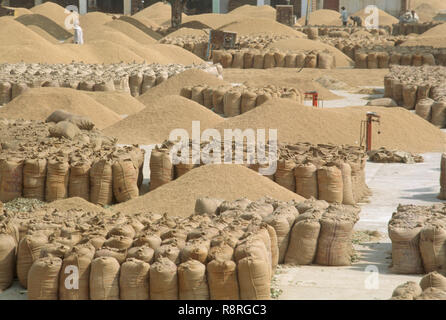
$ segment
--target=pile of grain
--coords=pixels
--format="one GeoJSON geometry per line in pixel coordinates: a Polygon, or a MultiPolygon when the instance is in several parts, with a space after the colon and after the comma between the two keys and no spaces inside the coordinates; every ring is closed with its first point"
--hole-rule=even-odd
{"type": "Polygon", "coordinates": [[[0,109],[0,116],[9,119],[45,120],[50,114],[56,110],[61,109],[71,113],[90,117],[99,129],[105,128],[121,120],[119,115],[104,105],[98,102],[89,95],[85,94],[81,91],[74,90],[66,88],[49,88],[43,87],[30,89],[25,92],[9,103],[4,107],[0,109]]]}
{"type": "MultiPolygon", "coordinates": [[[[140,11],[133,15],[136,18],[144,18],[149,19],[159,25],[170,25],[171,19],[171,7],[169,4],[161,2],[157,2],[152,5],[148,7],[141,11],[140,11]]],[[[187,16],[183,13],[183,22],[187,16]]]]}
{"type": "Polygon", "coordinates": [[[114,20],[112,21],[107,23],[104,25],[112,28],[126,35],[137,42],[145,45],[149,45],[157,42],[156,41],[155,39],[149,36],[141,30],[129,23],[122,20],[114,20]]]}
{"type": "Polygon", "coordinates": [[[71,37],[72,33],[68,32],[65,28],[61,27],[61,26],[45,16],[38,14],[32,14],[28,15],[22,15],[15,20],[27,26],[35,26],[39,27],[45,31],[56,39],[62,41],[67,39],[71,37]]]}
{"type": "MultiPolygon", "coordinates": [[[[393,16],[384,11],[380,9],[378,9],[379,15],[379,25],[382,26],[391,26],[399,22],[399,20],[393,16]]],[[[362,18],[364,22],[366,18],[369,14],[370,13],[366,13],[364,9],[363,9],[351,15],[354,16],[358,16],[362,18]]]]}
{"type": "Polygon", "coordinates": [[[48,210],[56,210],[61,212],[63,211],[67,211],[75,209],[80,211],[83,210],[87,212],[93,212],[97,213],[106,211],[105,209],[99,206],[85,200],[85,199],[78,197],[74,197],[72,198],[62,199],[54,201],[50,203],[45,204],[41,209],[48,210]]]}
{"type": "Polygon", "coordinates": [[[28,28],[36,33],[41,37],[47,41],[54,44],[57,44],[59,41],[46,31],[42,29],[38,26],[34,25],[29,25],[28,28]]]}
{"type": "Polygon", "coordinates": [[[217,29],[226,31],[235,32],[240,36],[252,34],[264,33],[275,34],[287,35],[300,38],[304,38],[303,34],[285,25],[270,19],[260,18],[248,18],[244,17],[241,19],[221,26],[217,29]]]}
{"type": "Polygon", "coordinates": [[[193,25],[198,26],[201,24],[213,29],[218,29],[223,26],[232,23],[236,23],[241,21],[247,17],[245,16],[234,15],[228,14],[221,14],[207,13],[205,14],[187,16],[183,19],[183,23],[187,24],[189,23],[193,23],[193,25]]]}
{"type": "MultiPolygon", "coordinates": [[[[342,22],[340,18],[340,13],[336,11],[327,9],[321,9],[310,13],[308,23],[310,25],[333,25],[338,26],[342,25],[342,22]]],[[[305,16],[301,17],[297,22],[301,25],[305,25],[305,16]]]]}
{"type": "Polygon", "coordinates": [[[229,12],[229,14],[240,15],[259,18],[263,18],[275,20],[276,18],[276,11],[272,6],[266,5],[261,6],[251,5],[243,5],[237,8],[236,8],[229,12]]]}
{"type": "Polygon", "coordinates": [[[97,92],[82,91],[82,93],[88,96],[109,109],[114,112],[121,116],[126,116],[134,114],[140,111],[146,107],[140,102],[127,93],[117,91],[109,92],[105,92],[95,91],[97,92]]]}
{"type": "Polygon", "coordinates": [[[435,27],[430,29],[416,38],[412,38],[406,41],[401,45],[406,46],[432,46],[436,48],[445,48],[446,35],[445,37],[446,31],[446,24],[442,23],[435,27]]]}
{"type": "Polygon", "coordinates": [[[178,128],[187,130],[191,134],[192,121],[200,121],[201,131],[209,128],[213,128],[219,123],[223,121],[221,117],[205,107],[195,102],[180,96],[164,96],[166,97],[151,100],[150,102],[145,102],[146,108],[137,113],[130,116],[111,126],[104,130],[104,134],[109,134],[114,137],[118,138],[118,143],[132,144],[137,141],[140,144],[151,144],[160,143],[167,139],[171,131],[178,128]]]}
{"type": "Polygon", "coordinates": [[[402,108],[359,107],[351,107],[331,109],[318,109],[300,105],[288,99],[279,99],[270,101],[242,115],[228,119],[216,127],[221,130],[225,128],[240,129],[255,128],[278,129],[278,141],[292,143],[299,142],[322,143],[359,145],[359,126],[361,121],[365,119],[366,112],[371,111],[376,112],[381,115],[380,134],[378,134],[378,130],[374,131],[372,136],[373,148],[385,147],[413,152],[432,152],[445,150],[446,135],[438,129],[418,116],[402,108]]]}
{"type": "Polygon", "coordinates": [[[335,58],[336,62],[336,67],[344,67],[353,66],[353,61],[343,53],[337,49],[329,45],[317,41],[306,39],[286,39],[288,40],[283,40],[272,43],[268,48],[277,49],[284,51],[290,51],[313,50],[322,51],[326,50],[330,52],[335,58]]]}
{"type": "Polygon", "coordinates": [[[428,3],[423,3],[421,4],[415,8],[415,10],[420,19],[420,22],[428,22],[432,20],[436,15],[438,11],[430,4],[428,3]]]}
{"type": "Polygon", "coordinates": [[[143,104],[147,105],[151,104],[158,99],[168,95],[179,95],[183,87],[187,86],[206,85],[215,87],[220,86],[228,85],[230,84],[212,75],[201,70],[191,69],[186,71],[172,77],[165,81],[159,85],[150,89],[145,93],[138,98],[143,104]]]}
{"type": "Polygon", "coordinates": [[[67,18],[67,14],[65,12],[65,8],[53,2],[49,1],[31,8],[31,11],[34,13],[40,14],[52,20],[64,28],[65,20],[67,18]]]}
{"type": "Polygon", "coordinates": [[[197,29],[195,29],[184,27],[181,28],[173,32],[168,34],[169,35],[165,37],[162,39],[169,38],[175,38],[187,36],[204,37],[209,37],[208,33],[203,30],[197,29]]]}
{"type": "Polygon", "coordinates": [[[208,196],[208,197],[231,200],[243,197],[250,199],[257,199],[266,196],[285,201],[292,200],[303,200],[302,197],[280,186],[269,179],[260,175],[252,170],[239,165],[206,165],[193,170],[174,181],[162,186],[151,192],[138,198],[129,201],[124,204],[116,205],[114,209],[123,213],[152,212],[165,212],[172,216],[186,216],[194,211],[195,203],[195,199],[208,196]]]}
{"type": "Polygon", "coordinates": [[[105,24],[109,22],[113,21],[112,16],[106,14],[101,12],[88,12],[88,13],[84,15],[80,15],[79,19],[79,23],[81,27],[85,30],[88,30],[105,24]]]}
{"type": "Polygon", "coordinates": [[[5,8],[10,9],[15,11],[14,14],[15,17],[20,17],[21,15],[32,14],[33,12],[27,8],[15,7],[4,6],[5,8]]]}

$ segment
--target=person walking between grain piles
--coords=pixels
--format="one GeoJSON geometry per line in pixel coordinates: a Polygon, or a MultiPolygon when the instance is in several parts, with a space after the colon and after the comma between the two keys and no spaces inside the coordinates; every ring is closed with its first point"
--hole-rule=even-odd
{"type": "Polygon", "coordinates": [[[353,26],[362,27],[363,21],[361,17],[357,16],[353,16],[349,18],[353,21],[353,26]]]}
{"type": "Polygon", "coordinates": [[[348,18],[348,13],[345,7],[342,7],[341,10],[341,17],[343,25],[343,26],[347,26],[348,18]]]}
{"type": "Polygon", "coordinates": [[[81,27],[80,26],[78,21],[77,20],[74,24],[74,43],[77,44],[81,45],[84,43],[83,38],[83,31],[81,27]]]}

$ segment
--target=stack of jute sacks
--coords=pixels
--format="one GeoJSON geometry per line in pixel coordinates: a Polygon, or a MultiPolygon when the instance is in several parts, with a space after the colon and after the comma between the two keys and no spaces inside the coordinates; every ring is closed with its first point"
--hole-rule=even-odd
{"type": "Polygon", "coordinates": [[[319,36],[326,36],[334,38],[343,37],[347,37],[356,32],[360,31],[364,31],[369,33],[373,35],[380,35],[382,36],[390,34],[390,28],[386,26],[380,26],[379,29],[370,29],[363,27],[343,27],[335,26],[317,25],[313,25],[309,27],[308,26],[304,27],[294,27],[294,29],[300,32],[306,33],[309,38],[314,38],[314,35],[319,36]]]}
{"type": "Polygon", "coordinates": [[[418,274],[427,273],[435,271],[442,273],[446,273],[446,256],[444,248],[446,247],[446,204],[437,204],[432,206],[399,205],[396,212],[393,214],[388,226],[389,236],[392,241],[392,271],[397,273],[408,274],[418,274]]]}
{"type": "Polygon", "coordinates": [[[309,68],[332,69],[336,67],[336,60],[332,53],[320,50],[288,52],[283,52],[272,49],[271,50],[265,49],[242,49],[240,50],[214,50],[212,54],[212,60],[214,64],[220,63],[225,68],[230,68],[249,69],[253,68],[258,69],[266,69],[278,67],[287,68],[309,68]]]}
{"type": "Polygon", "coordinates": [[[403,23],[393,24],[392,29],[392,34],[395,35],[401,35],[418,34],[422,34],[431,29],[437,26],[443,22],[435,21],[429,21],[431,22],[417,23],[403,23]]]}
{"type": "Polygon", "coordinates": [[[405,283],[399,286],[393,291],[391,300],[446,300],[446,277],[443,275],[435,271],[433,271],[424,276],[420,281],[419,284],[415,282],[411,281],[405,283]]]}
{"type": "Polygon", "coordinates": [[[282,88],[271,85],[261,88],[251,88],[244,85],[236,86],[231,86],[211,87],[204,85],[185,87],[181,89],[180,95],[184,97],[192,100],[210,109],[219,114],[223,114],[227,117],[235,116],[249,111],[271,99],[276,98],[288,98],[303,103],[303,93],[299,90],[295,88],[282,88]]]}
{"type": "Polygon", "coordinates": [[[426,65],[430,66],[441,65],[446,66],[446,48],[418,47],[406,47],[378,46],[378,47],[355,49],[355,68],[368,69],[387,68],[392,65],[413,66],[421,66],[426,65]]]}
{"type": "Polygon", "coordinates": [[[446,153],[443,153],[441,157],[440,170],[440,192],[437,198],[441,200],[446,200],[446,153]]]}
{"type": "MultiPolygon", "coordinates": [[[[315,145],[307,143],[297,143],[293,145],[279,145],[277,157],[272,157],[277,167],[276,172],[265,176],[280,185],[308,199],[312,197],[316,199],[325,200],[331,203],[354,205],[371,194],[365,182],[365,166],[368,157],[362,148],[351,146],[315,145]]],[[[150,162],[151,177],[150,182],[150,190],[154,190],[160,186],[180,177],[196,167],[204,164],[201,158],[199,164],[193,164],[191,158],[178,164],[173,165],[171,151],[176,142],[166,141],[160,146],[152,150],[150,162]]],[[[232,146],[232,156],[236,155],[234,151],[237,147],[243,148],[243,165],[256,171],[270,167],[270,165],[255,161],[251,165],[247,162],[249,145],[238,146],[233,141],[232,146]]],[[[198,146],[189,141],[189,148],[198,148],[202,151],[209,147],[205,142],[198,146]]],[[[267,146],[265,150],[267,160],[271,149],[267,146]]],[[[223,153],[219,163],[225,163],[223,153]]],[[[224,151],[224,145],[222,140],[220,149],[224,151]]],[[[179,150],[177,156],[182,156],[179,150]]],[[[188,155],[192,155],[191,150],[188,155]]]]}
{"type": "Polygon", "coordinates": [[[446,127],[446,86],[445,82],[446,76],[446,68],[439,66],[408,67],[398,66],[393,66],[390,73],[384,78],[385,96],[393,99],[399,105],[409,110],[416,109],[416,114],[440,128],[446,127]]]}
{"type": "Polygon", "coordinates": [[[86,212],[82,210],[17,212],[5,211],[0,217],[0,290],[8,288],[13,281],[15,270],[20,284],[27,289],[28,299],[63,300],[149,300],[224,300],[244,300],[271,299],[271,280],[277,265],[283,263],[299,265],[318,264],[330,266],[351,265],[352,245],[351,236],[353,227],[358,219],[359,207],[328,204],[324,201],[308,200],[301,203],[277,201],[269,198],[263,198],[253,202],[247,199],[228,201],[201,197],[196,203],[195,213],[187,217],[172,217],[149,213],[130,215],[86,212]]]}
{"type": "Polygon", "coordinates": [[[0,105],[5,104],[16,97],[29,88],[46,87],[64,87],[78,90],[93,91],[120,91],[128,93],[135,97],[146,92],[150,88],[163,82],[169,78],[186,70],[193,68],[197,68],[215,75],[221,77],[221,67],[213,66],[206,64],[190,66],[186,66],[177,64],[163,65],[157,64],[126,64],[122,63],[118,64],[102,65],[76,63],[68,64],[31,64],[20,63],[16,64],[0,64],[0,105]]]}
{"type": "MultiPolygon", "coordinates": [[[[70,197],[80,197],[95,204],[104,205],[109,205],[115,202],[123,202],[139,196],[139,190],[143,177],[142,173],[144,160],[144,151],[137,146],[118,147],[115,141],[102,135],[99,131],[90,129],[82,130],[67,121],[61,121],[57,124],[34,121],[14,121],[10,120],[9,125],[11,133],[15,132],[16,139],[9,143],[2,143],[0,150],[0,201],[6,202],[21,197],[36,199],[49,202],[70,197]],[[76,133],[66,138],[73,128],[76,133]],[[26,131],[31,134],[26,137],[26,131]]],[[[89,121],[80,123],[87,126],[89,121]]]]}

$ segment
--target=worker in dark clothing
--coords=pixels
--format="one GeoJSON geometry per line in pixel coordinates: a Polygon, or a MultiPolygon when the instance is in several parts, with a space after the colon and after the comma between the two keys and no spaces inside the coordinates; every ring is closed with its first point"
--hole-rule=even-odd
{"type": "Polygon", "coordinates": [[[363,21],[361,17],[357,16],[351,16],[350,18],[353,22],[353,26],[362,27],[363,21]]]}
{"type": "Polygon", "coordinates": [[[143,10],[145,6],[144,5],[144,0],[143,0],[139,2],[139,6],[138,11],[142,11],[143,10]]]}

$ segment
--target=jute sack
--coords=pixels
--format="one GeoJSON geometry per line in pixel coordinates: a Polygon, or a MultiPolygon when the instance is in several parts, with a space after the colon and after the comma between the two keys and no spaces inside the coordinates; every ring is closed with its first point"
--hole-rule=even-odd
{"type": "Polygon", "coordinates": [[[149,293],[150,289],[149,282],[150,270],[150,266],[148,263],[132,258],[128,260],[121,265],[119,284],[120,300],[149,300],[149,293]]]}
{"type": "Polygon", "coordinates": [[[40,252],[44,245],[48,243],[48,238],[40,233],[35,235],[26,235],[20,242],[18,247],[17,256],[17,276],[22,287],[27,288],[27,284],[28,272],[32,264],[36,260],[40,257],[40,252]]]}
{"type": "Polygon", "coordinates": [[[176,265],[180,263],[180,248],[175,244],[176,245],[166,244],[162,244],[160,247],[155,250],[155,260],[159,260],[161,257],[165,257],[169,259],[176,264],[176,265]]]}
{"type": "Polygon", "coordinates": [[[339,219],[332,219],[322,218],[320,221],[321,226],[315,262],[316,264],[330,266],[346,266],[351,264],[351,236],[354,224],[353,222],[339,219]]]}
{"type": "Polygon", "coordinates": [[[387,98],[391,98],[393,96],[392,91],[392,81],[393,81],[391,77],[390,76],[386,76],[384,79],[384,89],[385,89],[384,93],[384,97],[387,98]]]}
{"type": "Polygon", "coordinates": [[[235,52],[233,55],[232,64],[231,68],[236,68],[243,69],[244,65],[244,57],[245,53],[243,52],[235,52]]]}
{"type": "Polygon", "coordinates": [[[322,52],[318,54],[318,68],[321,69],[333,69],[335,62],[335,58],[331,54],[323,52],[322,52]]]}
{"type": "Polygon", "coordinates": [[[351,168],[352,188],[353,195],[355,203],[359,202],[364,196],[365,194],[365,190],[363,190],[363,187],[361,183],[361,163],[356,160],[349,160],[348,163],[349,164],[351,168]]]}
{"type": "Polygon", "coordinates": [[[431,108],[435,101],[429,98],[425,98],[420,100],[419,100],[415,107],[416,113],[419,116],[428,121],[432,120],[431,119],[431,108]]]}
{"type": "Polygon", "coordinates": [[[177,266],[171,261],[167,258],[159,258],[155,263],[151,265],[150,272],[150,300],[178,300],[178,283],[177,266]]]}
{"type": "Polygon", "coordinates": [[[62,260],[57,257],[47,257],[36,260],[31,267],[28,274],[28,288],[27,294],[29,300],[58,300],[58,296],[59,276],[62,264],[62,260]]]}
{"type": "Polygon", "coordinates": [[[409,66],[412,65],[412,59],[413,55],[411,54],[404,54],[401,56],[401,60],[400,64],[403,65],[409,66]]]}
{"type": "Polygon", "coordinates": [[[112,183],[113,179],[112,172],[112,166],[110,162],[104,159],[102,159],[93,163],[93,164],[90,170],[90,201],[95,204],[102,205],[102,206],[111,204],[113,199],[113,194],[112,183]]]}
{"type": "Polygon", "coordinates": [[[8,82],[0,82],[0,105],[4,105],[11,101],[11,95],[12,87],[10,83],[8,82]]]}
{"type": "Polygon", "coordinates": [[[134,73],[130,75],[129,80],[129,84],[131,95],[134,97],[138,97],[141,93],[141,89],[143,81],[143,74],[141,73],[134,73]]]}
{"type": "Polygon", "coordinates": [[[76,163],[72,163],[70,167],[70,173],[68,187],[68,195],[71,199],[71,197],[79,197],[89,201],[90,193],[90,172],[91,164],[89,160],[84,160],[76,163]]]}
{"type": "Polygon", "coordinates": [[[318,220],[314,219],[305,219],[296,222],[293,227],[291,233],[289,245],[286,254],[284,262],[287,264],[304,265],[308,265],[312,264],[316,256],[317,246],[320,229],[320,224],[318,220]]]}
{"type": "Polygon", "coordinates": [[[420,287],[424,290],[428,289],[429,288],[435,288],[444,291],[446,291],[446,277],[445,277],[441,274],[435,271],[429,273],[423,277],[420,281],[420,287]]]}
{"type": "Polygon", "coordinates": [[[113,193],[118,203],[119,202],[124,202],[130,200],[139,196],[139,191],[137,183],[138,175],[136,168],[134,166],[133,162],[129,160],[122,159],[115,162],[112,167],[113,179],[113,193]]]}
{"type": "Polygon", "coordinates": [[[191,95],[191,99],[199,104],[204,105],[204,101],[203,92],[204,91],[206,87],[204,86],[196,86],[192,88],[191,95]]]}
{"type": "Polygon", "coordinates": [[[90,281],[89,285],[90,289],[90,296],[91,300],[119,300],[119,284],[120,266],[118,262],[115,258],[111,257],[98,257],[93,260],[91,264],[90,281]]]}
{"type": "Polygon", "coordinates": [[[213,50],[212,53],[212,58],[213,64],[216,64],[221,63],[222,56],[224,52],[225,51],[219,50],[213,50]]]}
{"type": "Polygon", "coordinates": [[[95,258],[104,257],[110,257],[116,259],[116,261],[120,264],[124,263],[127,257],[127,249],[120,250],[120,249],[103,246],[95,252],[95,258]]]}
{"type": "Polygon", "coordinates": [[[258,52],[254,54],[253,61],[253,65],[252,67],[256,69],[263,69],[264,67],[264,53],[260,52],[258,52]]]}
{"type": "Polygon", "coordinates": [[[256,106],[258,106],[272,99],[272,95],[270,93],[266,92],[260,92],[257,96],[256,102],[256,106]]]}
{"type": "Polygon", "coordinates": [[[389,68],[389,64],[390,58],[389,54],[386,52],[380,52],[382,53],[378,53],[377,60],[378,58],[378,68],[382,69],[386,69],[389,68]]]}
{"type": "Polygon", "coordinates": [[[109,79],[107,80],[101,81],[95,84],[94,87],[94,91],[100,91],[107,92],[111,92],[116,90],[115,88],[114,81],[113,79],[109,79]]]}
{"type": "Polygon", "coordinates": [[[343,162],[340,166],[342,176],[343,186],[343,204],[350,205],[354,205],[356,204],[353,193],[353,187],[351,171],[351,167],[347,162],[343,162]]]}
{"type": "Polygon", "coordinates": [[[11,93],[11,100],[15,98],[23,93],[29,89],[26,83],[14,83],[12,84],[11,93]]]}
{"type": "Polygon", "coordinates": [[[276,67],[285,67],[285,57],[286,55],[282,52],[276,51],[278,52],[274,52],[274,56],[275,62],[276,67]]]}
{"type": "Polygon", "coordinates": [[[446,100],[442,100],[444,101],[439,101],[434,103],[432,106],[432,116],[431,123],[435,126],[439,128],[443,128],[446,127],[446,100]]]}
{"type": "Polygon", "coordinates": [[[68,121],[61,121],[54,126],[49,128],[49,133],[50,137],[63,138],[69,139],[71,140],[75,137],[81,133],[80,129],[74,124],[68,121]]]}
{"type": "Polygon", "coordinates": [[[435,288],[429,288],[425,290],[419,295],[420,296],[414,298],[414,300],[446,300],[446,292],[442,290],[435,288]]]}
{"type": "Polygon", "coordinates": [[[291,227],[287,218],[283,215],[278,215],[272,214],[264,219],[265,222],[274,228],[276,234],[279,253],[278,263],[283,263],[285,258],[286,251],[288,247],[290,231],[291,227]]]}
{"type": "Polygon", "coordinates": [[[162,71],[160,72],[156,75],[156,79],[155,84],[158,85],[169,79],[169,75],[166,71],[162,71]]]}
{"type": "Polygon", "coordinates": [[[25,159],[23,167],[23,197],[28,198],[37,199],[43,201],[45,200],[45,184],[47,172],[47,159],[25,159]]]}
{"type": "Polygon", "coordinates": [[[129,76],[127,75],[121,75],[114,79],[114,84],[116,91],[123,92],[130,94],[131,94],[129,84],[129,76]]]}
{"type": "Polygon", "coordinates": [[[0,236],[0,292],[8,288],[12,285],[14,274],[16,259],[16,242],[13,236],[6,234],[1,233],[0,236]]]}
{"type": "Polygon", "coordinates": [[[195,214],[204,215],[211,215],[211,216],[217,213],[217,210],[223,201],[223,200],[212,198],[206,197],[202,197],[204,198],[198,198],[195,203],[195,208],[194,210],[195,214]]]}
{"type": "Polygon", "coordinates": [[[89,292],[89,288],[91,265],[93,255],[87,254],[83,254],[79,252],[74,252],[67,255],[63,260],[59,281],[59,300],[88,300],[90,296],[89,292]],[[76,273],[79,276],[75,276],[76,273]]]}
{"type": "Polygon", "coordinates": [[[264,56],[264,64],[263,68],[266,69],[272,68],[276,67],[276,64],[274,54],[273,52],[266,52],[264,56]]]}
{"type": "Polygon", "coordinates": [[[207,275],[210,294],[210,300],[239,300],[240,297],[237,277],[236,262],[229,260],[223,260],[218,258],[212,261],[207,264],[207,275]]]}
{"type": "Polygon", "coordinates": [[[94,87],[95,83],[96,82],[89,80],[85,81],[81,81],[79,84],[79,90],[88,91],[94,91],[94,87]]]}
{"type": "Polygon", "coordinates": [[[424,53],[422,56],[422,64],[424,65],[428,65],[432,66],[436,65],[435,58],[433,54],[429,53],[424,53]]]}
{"type": "Polygon", "coordinates": [[[318,55],[314,53],[310,53],[306,55],[304,67],[307,68],[317,68],[318,62],[318,55]]]}
{"type": "Polygon", "coordinates": [[[237,90],[230,90],[225,93],[223,100],[224,98],[224,115],[227,117],[231,117],[239,115],[241,111],[241,93],[237,90]]]}
{"type": "Polygon", "coordinates": [[[178,277],[179,299],[182,300],[209,300],[209,291],[206,274],[206,269],[205,265],[198,261],[194,260],[189,260],[183,263],[178,266],[178,277]]]}
{"type": "Polygon", "coordinates": [[[220,62],[223,68],[229,68],[233,65],[232,64],[233,57],[231,53],[225,51],[225,52],[222,53],[221,56],[220,62]]]}
{"type": "Polygon", "coordinates": [[[271,282],[269,266],[262,260],[252,257],[246,257],[237,262],[237,270],[240,292],[240,300],[270,300],[270,292],[271,282]]]}
{"type": "Polygon", "coordinates": [[[150,169],[151,173],[150,178],[150,190],[153,190],[169,182],[173,179],[174,168],[173,166],[167,149],[154,149],[151,154],[150,163],[150,169]]]}
{"type": "Polygon", "coordinates": [[[423,58],[421,54],[414,54],[412,60],[412,66],[422,66],[423,62],[423,58]]]}
{"type": "Polygon", "coordinates": [[[144,74],[143,79],[143,81],[141,87],[141,94],[143,94],[156,85],[157,78],[155,74],[144,74]]]}
{"type": "Polygon", "coordinates": [[[256,106],[257,94],[254,92],[244,90],[241,96],[241,104],[240,113],[242,114],[251,110],[255,108],[256,106]]]}
{"type": "Polygon", "coordinates": [[[305,67],[306,61],[306,54],[302,52],[296,54],[295,64],[296,68],[301,68],[305,67]]]}
{"type": "Polygon", "coordinates": [[[396,287],[392,293],[392,297],[405,296],[410,296],[412,300],[415,297],[419,296],[422,292],[422,290],[418,283],[411,281],[410,281],[396,287]]]}
{"type": "Polygon", "coordinates": [[[364,53],[362,53],[356,52],[355,57],[355,68],[366,69],[367,69],[368,66],[367,61],[368,55],[364,53]]]}
{"type": "Polygon", "coordinates": [[[297,55],[292,53],[288,53],[285,57],[285,67],[288,68],[296,68],[296,57],[297,55]]]}
{"type": "Polygon", "coordinates": [[[392,83],[392,98],[399,104],[397,105],[401,105],[403,101],[403,92],[402,94],[403,85],[402,83],[396,80],[395,79],[392,83]]]}
{"type": "MultiPolygon", "coordinates": [[[[254,58],[254,51],[246,51],[244,54],[244,69],[248,69],[253,68],[254,58]]],[[[263,63],[262,61],[262,65],[263,67],[263,63]]],[[[215,62],[214,63],[215,65],[215,62]]]]}
{"type": "Polygon", "coordinates": [[[69,165],[68,161],[60,159],[55,158],[49,160],[47,167],[46,190],[46,201],[50,202],[61,199],[67,198],[68,194],[69,170],[69,165]]]}
{"type": "Polygon", "coordinates": [[[340,169],[335,166],[325,166],[318,170],[317,174],[318,180],[318,194],[320,200],[324,200],[331,203],[343,203],[343,184],[342,173],[340,169]]]}
{"type": "Polygon", "coordinates": [[[405,274],[418,274],[423,273],[423,269],[421,256],[419,246],[420,232],[422,228],[420,227],[410,229],[408,228],[398,227],[390,225],[389,228],[389,236],[392,241],[392,268],[393,272],[405,274]]]}
{"type": "Polygon", "coordinates": [[[226,92],[226,89],[222,88],[218,88],[218,89],[213,91],[213,104],[214,112],[218,113],[219,114],[223,114],[224,112],[224,96],[226,92]]]}
{"type": "Polygon", "coordinates": [[[296,183],[294,175],[294,170],[296,166],[294,160],[289,160],[281,159],[277,161],[277,168],[276,172],[274,176],[274,181],[283,187],[293,192],[296,192],[296,183]]]}
{"type": "Polygon", "coordinates": [[[416,104],[417,90],[417,86],[413,85],[408,85],[404,84],[402,89],[403,101],[403,105],[406,109],[410,110],[414,109],[416,104]]]}
{"type": "Polygon", "coordinates": [[[377,53],[373,52],[371,53],[369,53],[367,57],[367,68],[370,69],[376,69],[378,68],[378,64],[377,53]]]}
{"type": "Polygon", "coordinates": [[[183,87],[180,92],[180,96],[184,97],[188,99],[191,99],[192,95],[192,88],[194,88],[190,86],[188,87],[183,87]]]}
{"type": "Polygon", "coordinates": [[[423,99],[429,98],[431,87],[429,84],[422,84],[424,85],[419,85],[417,91],[417,102],[418,102],[423,99]]]}
{"type": "Polygon", "coordinates": [[[397,53],[392,53],[394,54],[391,54],[390,58],[389,65],[399,65],[401,64],[401,60],[402,58],[401,54],[397,53]]]}
{"type": "Polygon", "coordinates": [[[0,159],[0,201],[7,202],[22,196],[23,180],[23,160],[14,158],[8,159],[0,159]]]}
{"type": "Polygon", "coordinates": [[[438,271],[442,272],[446,272],[446,230],[442,226],[438,225],[427,225],[421,230],[420,235],[420,241],[419,243],[421,256],[423,264],[424,270],[426,272],[438,271]]]}
{"type": "Polygon", "coordinates": [[[133,238],[124,236],[111,236],[107,238],[103,245],[110,248],[114,248],[120,250],[124,250],[129,248],[132,246],[133,238]]]}
{"type": "Polygon", "coordinates": [[[205,241],[198,240],[196,241],[191,241],[187,242],[185,247],[183,248],[182,248],[180,256],[181,256],[181,262],[185,262],[189,260],[196,260],[202,263],[206,263],[208,255],[209,247],[209,242],[206,243],[205,241]]]}
{"type": "Polygon", "coordinates": [[[213,106],[213,88],[208,87],[203,90],[203,105],[208,108],[211,109],[213,106]]]}
{"type": "Polygon", "coordinates": [[[317,170],[316,166],[311,163],[305,163],[307,164],[297,165],[294,171],[296,191],[295,192],[300,195],[307,199],[312,197],[316,199],[318,198],[318,189],[317,170]]]}
{"type": "Polygon", "coordinates": [[[197,167],[197,165],[193,163],[191,158],[188,159],[190,159],[190,163],[185,163],[187,164],[181,163],[174,165],[174,178],[176,179],[180,177],[197,167]]]}
{"type": "Polygon", "coordinates": [[[268,232],[270,238],[271,246],[271,260],[272,268],[273,272],[274,272],[279,262],[279,251],[277,235],[275,230],[271,225],[267,224],[266,228],[268,232]]]}
{"type": "Polygon", "coordinates": [[[263,259],[267,263],[269,259],[268,254],[267,248],[264,241],[260,237],[256,236],[251,236],[240,241],[235,249],[234,254],[234,260],[237,262],[242,259],[246,257],[254,257],[259,259],[263,259]]]}
{"type": "Polygon", "coordinates": [[[143,246],[135,247],[130,248],[128,251],[127,258],[134,258],[145,262],[150,264],[153,260],[154,254],[154,249],[146,245],[143,246]]]}

